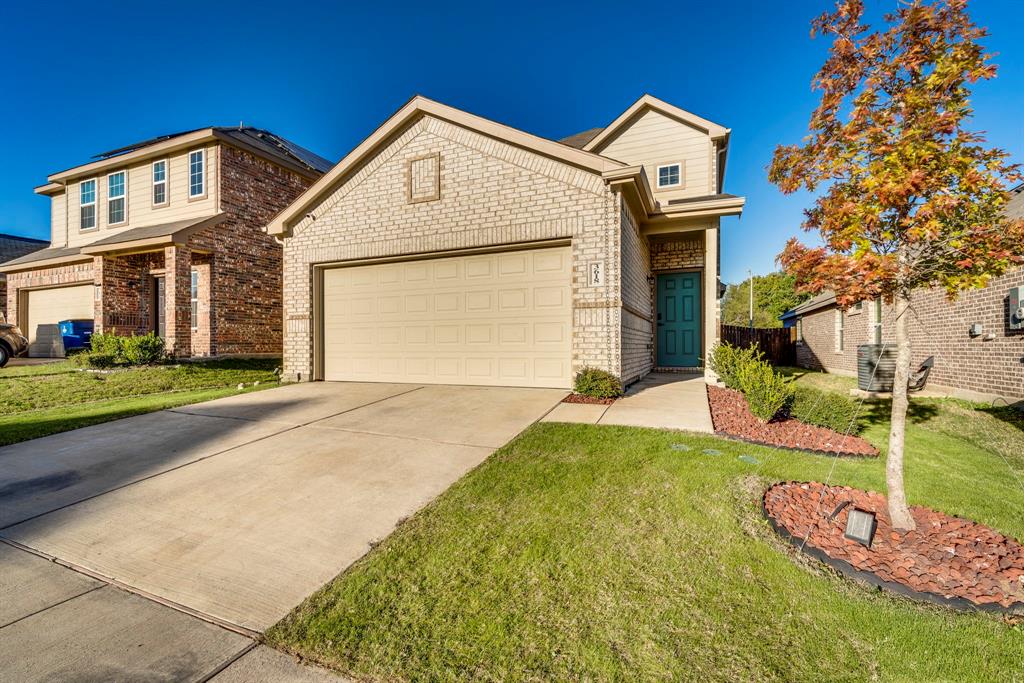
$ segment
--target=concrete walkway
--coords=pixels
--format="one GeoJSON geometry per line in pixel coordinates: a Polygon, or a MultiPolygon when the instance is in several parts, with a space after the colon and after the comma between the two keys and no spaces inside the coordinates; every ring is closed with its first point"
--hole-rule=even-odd
{"type": "Polygon", "coordinates": [[[561,403],[544,418],[544,422],[562,422],[643,427],[713,433],[713,428],[703,375],[671,373],[651,373],[638,382],[630,386],[624,397],[607,406],[601,405],[561,403]]]}
{"type": "Polygon", "coordinates": [[[0,671],[13,680],[145,680],[304,681],[338,680],[332,673],[297,665],[290,657],[256,645],[254,638],[389,534],[400,520],[409,516],[560,401],[565,391],[381,384],[319,383],[287,386],[108,423],[0,448],[0,671]]]}

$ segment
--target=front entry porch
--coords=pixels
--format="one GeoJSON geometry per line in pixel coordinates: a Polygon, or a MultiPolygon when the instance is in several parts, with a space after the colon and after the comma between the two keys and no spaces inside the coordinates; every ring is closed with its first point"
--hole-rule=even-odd
{"type": "Polygon", "coordinates": [[[126,254],[104,254],[94,256],[94,275],[99,290],[96,302],[95,331],[126,335],[154,333],[165,339],[167,354],[176,357],[202,357],[216,355],[211,333],[210,283],[212,270],[212,259],[210,255],[175,245],[151,251],[126,254]]]}

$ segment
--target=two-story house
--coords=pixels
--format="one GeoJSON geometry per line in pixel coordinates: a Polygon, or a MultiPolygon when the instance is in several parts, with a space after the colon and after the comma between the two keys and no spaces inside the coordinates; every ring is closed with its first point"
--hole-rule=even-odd
{"type": "Polygon", "coordinates": [[[0,265],[7,278],[8,314],[29,336],[31,356],[60,355],[63,351],[56,323],[69,319],[93,319],[95,330],[125,334],[155,332],[165,339],[168,353],[175,357],[280,354],[282,342],[281,247],[263,226],[332,166],[325,159],[267,131],[249,127],[210,127],[152,139],[98,155],[95,161],[52,174],[36,192],[51,198],[51,246],[0,265]]]}
{"type": "Polygon", "coordinates": [[[606,126],[554,142],[421,97],[414,97],[267,226],[284,244],[285,375],[294,380],[352,380],[552,387],[571,387],[574,372],[587,365],[604,369],[630,383],[656,368],[698,370],[718,336],[718,265],[720,218],[741,213],[745,199],[723,192],[730,130],[646,94],[606,126]]]}

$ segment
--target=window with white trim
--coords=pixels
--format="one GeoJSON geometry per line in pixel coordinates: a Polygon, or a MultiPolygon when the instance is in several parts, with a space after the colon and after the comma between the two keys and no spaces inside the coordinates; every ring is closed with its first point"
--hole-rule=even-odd
{"type": "Polygon", "coordinates": [[[121,171],[107,175],[108,186],[108,190],[107,194],[108,198],[107,221],[108,225],[116,225],[126,222],[126,171],[121,171]]]}
{"type": "Polygon", "coordinates": [[[205,195],[205,150],[200,149],[190,152],[189,157],[189,197],[193,198],[205,195]]]}
{"type": "Polygon", "coordinates": [[[796,321],[796,341],[800,343],[804,342],[803,331],[803,321],[802,317],[798,317],[796,321]]]}
{"type": "Polygon", "coordinates": [[[872,343],[877,345],[882,343],[882,303],[881,299],[877,299],[873,302],[872,311],[871,327],[872,329],[872,343]]]}
{"type": "Polygon", "coordinates": [[[80,230],[90,230],[96,228],[96,180],[93,179],[80,182],[80,230]]]}
{"type": "Polygon", "coordinates": [[[842,352],[844,349],[845,316],[843,310],[839,308],[835,309],[835,352],[842,352]]]}
{"type": "Polygon", "coordinates": [[[161,206],[167,203],[167,160],[153,161],[152,168],[152,189],[153,187],[152,204],[155,206],[161,206]]]}
{"type": "Polygon", "coordinates": [[[657,185],[658,189],[681,186],[682,182],[681,169],[681,163],[675,163],[673,164],[661,165],[657,167],[657,185]]]}
{"type": "Polygon", "coordinates": [[[199,279],[199,274],[198,270],[191,270],[190,296],[191,312],[191,326],[194,331],[198,327],[199,279]]]}

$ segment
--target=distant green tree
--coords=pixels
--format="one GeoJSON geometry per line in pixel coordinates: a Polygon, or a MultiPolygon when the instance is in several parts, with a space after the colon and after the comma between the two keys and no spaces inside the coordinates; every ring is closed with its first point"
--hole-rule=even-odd
{"type": "MultiPolygon", "coordinates": [[[[775,272],[762,276],[754,276],[754,328],[773,328],[783,326],[778,317],[785,312],[808,298],[809,294],[798,294],[794,277],[781,272],[775,272]]],[[[749,303],[750,279],[741,283],[728,285],[722,304],[722,323],[726,325],[747,326],[749,322],[749,303]]]]}

